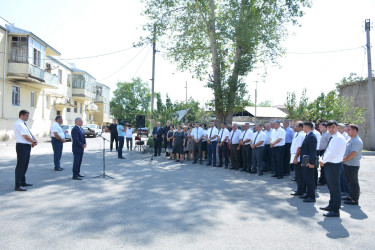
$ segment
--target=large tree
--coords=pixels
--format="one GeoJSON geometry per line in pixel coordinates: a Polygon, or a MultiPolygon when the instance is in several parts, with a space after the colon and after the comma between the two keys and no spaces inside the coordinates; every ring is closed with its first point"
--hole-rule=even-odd
{"type": "Polygon", "coordinates": [[[143,0],[145,7],[144,13],[150,18],[150,23],[144,27],[152,34],[148,41],[153,41],[153,36],[165,48],[170,59],[177,63],[179,70],[189,70],[201,79],[207,79],[207,87],[213,89],[214,95],[214,103],[217,121],[232,121],[233,114],[235,106],[241,106],[241,102],[247,91],[243,77],[253,70],[257,62],[274,61],[283,53],[281,42],[287,35],[286,24],[297,22],[297,18],[303,15],[301,8],[309,5],[309,0],[177,0],[143,0]]]}

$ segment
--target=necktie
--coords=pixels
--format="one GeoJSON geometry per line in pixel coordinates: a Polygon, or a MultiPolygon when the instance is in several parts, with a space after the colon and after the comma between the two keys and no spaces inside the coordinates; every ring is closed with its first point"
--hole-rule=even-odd
{"type": "Polygon", "coordinates": [[[254,140],[254,146],[256,144],[256,140],[258,135],[259,135],[259,132],[257,132],[257,134],[254,140]]]}
{"type": "Polygon", "coordinates": [[[222,135],[223,137],[223,132],[224,130],[222,128],[220,139],[221,137],[221,141],[223,141],[222,135]]]}
{"type": "Polygon", "coordinates": [[[211,128],[209,140],[211,137],[213,128],[211,128]]]}
{"type": "Polygon", "coordinates": [[[330,136],[327,146],[323,155],[322,157],[323,159],[326,152],[327,152],[328,146],[329,145],[331,140],[331,139],[334,137],[330,136]]]}
{"type": "Polygon", "coordinates": [[[196,128],[197,132],[196,134],[197,138],[196,138],[198,141],[198,128],[196,128]]]}
{"type": "Polygon", "coordinates": [[[233,144],[233,140],[232,142],[233,139],[234,133],[236,131],[232,130],[231,143],[232,144],[233,144]]]}
{"type": "Polygon", "coordinates": [[[242,140],[243,140],[247,132],[247,131],[246,129],[243,137],[242,140]]]}
{"type": "Polygon", "coordinates": [[[297,138],[299,134],[300,133],[296,133],[295,139],[296,138],[297,138]]]}
{"type": "Polygon", "coordinates": [[[33,136],[26,123],[24,121],[24,123],[28,130],[31,135],[32,139],[35,140],[34,136],[33,136]]]}

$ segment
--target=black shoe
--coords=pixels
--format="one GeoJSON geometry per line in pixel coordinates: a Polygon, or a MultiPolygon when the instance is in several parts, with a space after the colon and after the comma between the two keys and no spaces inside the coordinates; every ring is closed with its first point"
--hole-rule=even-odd
{"type": "Polygon", "coordinates": [[[258,171],[255,170],[251,170],[250,173],[252,174],[254,174],[258,171]]]}
{"type": "Polygon", "coordinates": [[[78,177],[72,177],[73,180],[82,180],[82,178],[78,177]]]}
{"type": "Polygon", "coordinates": [[[200,163],[201,166],[203,163],[203,161],[198,162],[200,163]]]}
{"type": "Polygon", "coordinates": [[[196,164],[197,162],[198,161],[195,161],[191,164],[196,164]]]}
{"type": "Polygon", "coordinates": [[[307,195],[302,195],[298,197],[301,199],[307,199],[307,195]]]}
{"type": "Polygon", "coordinates": [[[154,154],[154,156],[157,156],[157,154],[154,154]]]}
{"type": "Polygon", "coordinates": [[[336,212],[330,211],[328,213],[324,214],[322,214],[326,217],[340,217],[340,212],[336,212]]]}
{"type": "Polygon", "coordinates": [[[179,162],[179,160],[175,160],[175,162],[179,162]]]}
{"type": "Polygon", "coordinates": [[[283,179],[283,176],[278,176],[277,179],[283,179]]]}
{"type": "Polygon", "coordinates": [[[223,168],[228,169],[228,166],[226,166],[223,168]]]}
{"type": "Polygon", "coordinates": [[[296,181],[296,177],[294,177],[290,180],[292,181],[296,181]]]}
{"type": "Polygon", "coordinates": [[[15,191],[26,191],[28,190],[20,186],[17,187],[15,187],[15,191]]]}
{"type": "Polygon", "coordinates": [[[316,202],[316,199],[311,198],[307,198],[302,201],[308,203],[315,202],[316,202]]]}
{"type": "Polygon", "coordinates": [[[318,182],[317,185],[320,186],[324,186],[325,184],[326,183],[318,182]]]}
{"type": "Polygon", "coordinates": [[[358,201],[350,200],[348,201],[344,201],[344,204],[351,205],[358,205],[359,204],[358,201]]]}
{"type": "Polygon", "coordinates": [[[321,207],[318,209],[326,211],[331,211],[331,209],[328,205],[327,207],[321,207]]]}
{"type": "Polygon", "coordinates": [[[24,183],[20,185],[23,187],[32,186],[34,185],[32,184],[24,183]]]}
{"type": "Polygon", "coordinates": [[[228,168],[231,170],[235,170],[235,168],[231,167],[232,168],[228,168]]]}
{"type": "Polygon", "coordinates": [[[81,178],[85,176],[78,174],[78,178],[79,177],[81,178]]]}
{"type": "Polygon", "coordinates": [[[293,196],[301,196],[304,194],[299,192],[295,192],[290,194],[293,196]]]}
{"type": "Polygon", "coordinates": [[[278,176],[274,174],[272,175],[270,176],[272,177],[278,177],[278,176]]]}
{"type": "Polygon", "coordinates": [[[124,157],[118,157],[118,159],[127,159],[124,157]]]}
{"type": "Polygon", "coordinates": [[[263,174],[263,172],[259,172],[258,175],[258,176],[262,176],[263,174]]]}
{"type": "Polygon", "coordinates": [[[54,171],[63,171],[63,169],[61,168],[54,168],[54,171]]]}
{"type": "Polygon", "coordinates": [[[350,201],[351,199],[349,196],[341,199],[345,201],[350,201]]]}
{"type": "Polygon", "coordinates": [[[206,166],[210,166],[211,164],[212,163],[207,163],[206,166]]]}
{"type": "Polygon", "coordinates": [[[216,167],[223,167],[223,165],[219,165],[216,167]]]}

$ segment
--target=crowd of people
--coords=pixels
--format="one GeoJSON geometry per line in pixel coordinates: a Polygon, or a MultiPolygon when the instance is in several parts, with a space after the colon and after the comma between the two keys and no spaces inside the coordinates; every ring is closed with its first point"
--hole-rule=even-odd
{"type": "MultiPolygon", "coordinates": [[[[168,121],[164,128],[159,121],[153,129],[152,134],[154,140],[154,156],[161,156],[161,149],[164,144],[166,157],[177,162],[188,161],[192,160],[192,164],[202,164],[207,161],[206,166],[219,167],[234,170],[238,170],[261,176],[266,172],[271,172],[273,177],[280,179],[290,175],[291,171],[295,171],[296,190],[292,195],[303,199],[303,202],[315,202],[317,186],[322,185],[327,185],[330,192],[330,200],[328,206],[319,208],[329,212],[323,215],[330,217],[339,217],[342,198],[347,205],[358,205],[360,193],[358,175],[363,146],[362,141],[358,134],[358,126],[354,124],[344,124],[334,121],[322,122],[317,126],[312,122],[297,121],[291,126],[288,120],[281,122],[276,120],[263,124],[256,124],[252,127],[246,122],[242,128],[236,123],[227,123],[216,124],[212,121],[207,129],[206,124],[194,123],[175,126],[168,121]]],[[[26,110],[21,110],[17,121],[14,126],[14,131],[16,143],[17,161],[15,172],[15,191],[26,191],[25,187],[33,185],[25,181],[30,157],[31,148],[37,146],[38,142],[31,132],[26,123],[30,113],[26,110]]],[[[81,180],[84,176],[79,173],[84,151],[87,146],[81,118],[77,117],[71,133],[72,141],[72,150],[74,158],[72,170],[74,180],[81,180]]],[[[133,130],[130,124],[121,121],[117,124],[115,119],[107,130],[111,135],[110,151],[113,151],[113,142],[115,142],[118,158],[123,159],[122,150],[126,140],[128,150],[132,150],[133,130]]],[[[61,116],[57,116],[51,127],[51,141],[54,154],[54,171],[62,171],[60,164],[63,146],[65,142],[65,134],[61,127],[63,120],[61,116]]]]}
{"type": "Polygon", "coordinates": [[[263,124],[256,124],[252,127],[246,122],[242,128],[236,123],[225,123],[217,124],[210,122],[209,127],[198,122],[191,124],[178,125],[174,126],[168,121],[165,128],[158,122],[152,133],[154,140],[154,156],[160,156],[162,147],[164,145],[166,157],[177,162],[190,161],[194,164],[198,163],[202,165],[203,161],[207,161],[206,166],[219,167],[234,170],[238,170],[261,176],[266,172],[271,172],[271,176],[281,180],[294,171],[296,176],[291,179],[297,183],[297,190],[292,195],[303,199],[303,202],[315,202],[317,186],[327,185],[330,192],[329,206],[319,208],[328,212],[324,215],[328,217],[339,217],[342,198],[347,205],[358,205],[360,190],[358,179],[358,174],[363,146],[362,140],[358,135],[358,126],[354,124],[342,124],[335,121],[321,122],[318,127],[312,122],[296,121],[292,127],[287,119],[282,123],[276,120],[263,124]],[[317,172],[320,167],[320,176],[317,172]]]}

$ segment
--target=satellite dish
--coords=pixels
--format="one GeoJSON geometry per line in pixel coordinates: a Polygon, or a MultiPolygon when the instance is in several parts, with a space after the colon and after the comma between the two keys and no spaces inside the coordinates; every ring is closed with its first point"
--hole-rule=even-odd
{"type": "Polygon", "coordinates": [[[98,111],[98,106],[93,103],[92,103],[88,105],[87,108],[88,111],[98,111]]]}

